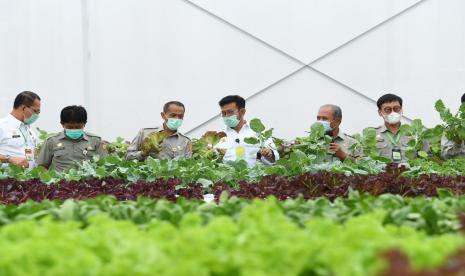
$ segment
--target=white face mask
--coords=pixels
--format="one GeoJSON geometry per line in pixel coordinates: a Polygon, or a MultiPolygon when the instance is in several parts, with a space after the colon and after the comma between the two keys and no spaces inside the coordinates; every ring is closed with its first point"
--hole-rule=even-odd
{"type": "Polygon", "coordinates": [[[389,124],[396,124],[400,122],[402,115],[402,114],[394,112],[393,112],[388,115],[384,116],[384,120],[389,124]]]}

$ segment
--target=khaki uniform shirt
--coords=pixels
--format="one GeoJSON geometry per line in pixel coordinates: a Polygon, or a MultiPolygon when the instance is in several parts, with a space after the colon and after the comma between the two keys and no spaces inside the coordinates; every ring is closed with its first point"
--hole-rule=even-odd
{"type": "MultiPolygon", "coordinates": [[[[392,144],[391,140],[389,139],[388,134],[389,133],[395,141],[397,136],[392,134],[386,127],[387,126],[383,125],[375,128],[377,135],[377,142],[376,147],[379,154],[383,157],[388,158],[392,160],[392,151],[394,147],[400,149],[402,161],[407,161],[408,159],[405,154],[408,147],[408,143],[411,139],[411,136],[401,135],[401,136],[396,146],[392,144]]],[[[428,152],[429,150],[429,145],[425,141],[423,151],[428,152]]]]}
{"type": "Polygon", "coordinates": [[[456,156],[465,157],[465,145],[463,141],[461,143],[457,143],[449,140],[445,137],[442,137],[441,142],[441,157],[444,159],[449,159],[456,156]]]}
{"type": "Polygon", "coordinates": [[[108,155],[103,146],[102,139],[98,136],[85,132],[84,136],[81,139],[75,140],[68,138],[63,131],[55,135],[48,138],[42,148],[36,161],[38,166],[53,167],[58,171],[62,171],[69,168],[78,167],[79,163],[85,160],[91,160],[97,155],[104,159],[108,155]]]}
{"type": "MultiPolygon", "coordinates": [[[[353,154],[349,154],[350,148],[350,147],[356,143],[356,140],[350,136],[340,131],[339,130],[339,134],[334,138],[332,143],[338,144],[341,148],[347,155],[346,159],[347,158],[355,159],[355,158],[360,156],[361,155],[357,153],[353,154]]],[[[326,162],[330,162],[341,161],[335,154],[328,154],[326,162]]]]}
{"type": "MultiPolygon", "coordinates": [[[[160,145],[162,150],[157,154],[151,157],[159,159],[173,159],[177,157],[183,157],[188,158],[192,156],[192,144],[190,139],[182,134],[177,132],[170,136],[165,138],[160,145]]],[[[151,134],[155,132],[163,131],[163,128],[159,127],[154,128],[145,128],[141,129],[128,148],[126,155],[126,160],[138,160],[140,161],[146,158],[141,150],[141,147],[145,139],[151,134]]]]}

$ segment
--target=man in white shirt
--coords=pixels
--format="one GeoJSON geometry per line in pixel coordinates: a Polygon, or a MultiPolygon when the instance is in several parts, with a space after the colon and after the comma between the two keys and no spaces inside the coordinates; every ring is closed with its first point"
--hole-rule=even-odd
{"type": "Polygon", "coordinates": [[[226,126],[226,137],[222,138],[220,142],[214,147],[225,152],[223,162],[243,160],[246,161],[249,167],[255,165],[258,160],[266,164],[274,164],[279,158],[279,154],[272,140],[266,141],[265,146],[261,149],[259,145],[254,145],[245,143],[244,138],[256,137],[256,133],[251,129],[244,117],[246,112],[245,105],[246,104],[245,99],[237,95],[232,95],[222,98],[219,103],[223,120],[226,126]]]}
{"type": "Polygon", "coordinates": [[[26,168],[34,166],[34,156],[38,142],[37,133],[29,126],[38,119],[40,112],[41,104],[41,100],[39,96],[33,92],[25,91],[17,95],[15,99],[12,112],[4,117],[0,119],[0,162],[5,164],[10,163],[26,168]]]}

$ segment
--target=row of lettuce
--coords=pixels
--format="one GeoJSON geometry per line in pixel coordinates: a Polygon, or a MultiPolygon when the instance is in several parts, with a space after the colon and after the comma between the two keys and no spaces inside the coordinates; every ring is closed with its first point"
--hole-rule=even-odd
{"type": "Polygon", "coordinates": [[[354,193],[348,198],[331,202],[324,198],[311,201],[297,200],[278,201],[272,198],[258,201],[250,201],[236,198],[220,200],[219,204],[180,200],[176,203],[160,200],[156,201],[144,198],[124,203],[108,197],[84,201],[46,202],[39,203],[29,202],[19,206],[1,206],[0,215],[3,224],[0,228],[0,246],[5,253],[0,259],[0,275],[231,275],[380,275],[397,268],[384,254],[393,250],[408,257],[410,264],[408,268],[414,271],[436,270],[443,266],[464,247],[465,237],[457,230],[461,227],[456,213],[465,208],[465,197],[452,197],[445,191],[440,198],[427,199],[423,198],[407,199],[391,195],[376,197],[354,193]]]}

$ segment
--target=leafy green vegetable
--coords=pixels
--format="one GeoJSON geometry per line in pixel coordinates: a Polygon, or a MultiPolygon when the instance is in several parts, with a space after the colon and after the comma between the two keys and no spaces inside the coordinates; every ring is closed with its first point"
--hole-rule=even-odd
{"type": "Polygon", "coordinates": [[[164,131],[158,131],[160,132],[156,132],[152,133],[142,142],[141,149],[146,155],[155,156],[161,151],[161,144],[163,141],[167,136],[166,132],[164,131]]]}
{"type": "Polygon", "coordinates": [[[118,156],[122,158],[124,157],[126,153],[130,143],[123,138],[121,137],[117,137],[116,141],[115,141],[111,143],[107,143],[106,142],[105,147],[109,154],[113,154],[118,156]]]}
{"type": "MultiPolygon", "coordinates": [[[[41,220],[26,220],[0,227],[0,247],[7,253],[0,258],[0,274],[5,275],[240,275],[375,275],[383,271],[384,267],[381,253],[389,249],[396,248],[407,255],[415,268],[432,268],[442,265],[446,258],[464,245],[464,237],[458,234],[431,236],[406,226],[383,225],[383,212],[379,211],[351,218],[342,223],[325,218],[313,218],[300,227],[284,214],[276,199],[261,200],[242,207],[232,216],[220,212],[205,223],[200,213],[191,213],[177,218],[176,214],[183,212],[183,206],[165,206],[161,201],[156,207],[159,219],[153,219],[142,227],[125,220],[113,220],[104,214],[97,212],[88,217],[87,224],[67,219],[76,216],[78,203],[67,202],[59,212],[64,220],[58,222],[45,215],[41,220]],[[178,222],[174,225],[168,221],[168,217],[178,222]]],[[[111,211],[121,216],[130,215],[143,218],[146,212],[129,208],[112,208],[111,211]]],[[[204,204],[199,212],[209,212],[210,204],[204,204]]],[[[323,200],[316,203],[320,206],[329,204],[323,200]]],[[[431,210],[425,210],[426,215],[431,216],[431,210]]],[[[102,208],[108,203],[102,202],[102,208]]]]}
{"type": "Polygon", "coordinates": [[[217,145],[223,137],[227,137],[226,136],[225,132],[208,131],[199,139],[193,139],[193,155],[194,159],[208,159],[212,160],[221,161],[224,154],[222,151],[215,149],[215,145],[217,145]]]}
{"type": "Polygon", "coordinates": [[[429,129],[425,127],[420,119],[415,119],[409,124],[402,124],[400,131],[402,134],[410,137],[407,147],[406,154],[409,159],[412,159],[418,156],[422,158],[428,158],[428,153],[424,150],[427,148],[431,148],[433,152],[436,156],[440,156],[440,145],[441,137],[443,132],[443,128],[439,125],[434,128],[429,129]]]}
{"type": "Polygon", "coordinates": [[[256,137],[248,137],[243,140],[247,143],[255,145],[259,145],[260,149],[262,149],[268,147],[267,142],[272,138],[273,130],[274,129],[266,129],[266,128],[263,124],[260,119],[255,118],[250,121],[250,128],[256,133],[256,137]]]}
{"type": "Polygon", "coordinates": [[[329,144],[332,140],[331,136],[325,135],[325,131],[323,126],[320,122],[316,122],[311,126],[310,131],[308,136],[304,137],[300,137],[296,138],[295,144],[290,148],[293,150],[297,150],[306,154],[307,155],[311,155],[315,157],[314,162],[317,163],[321,163],[325,161],[327,157],[328,153],[329,144]]]}
{"type": "Polygon", "coordinates": [[[438,113],[443,121],[444,133],[447,138],[452,141],[459,143],[465,140],[465,104],[462,105],[459,110],[455,115],[449,110],[451,109],[446,108],[442,100],[438,100],[435,104],[435,108],[438,113]]]}

